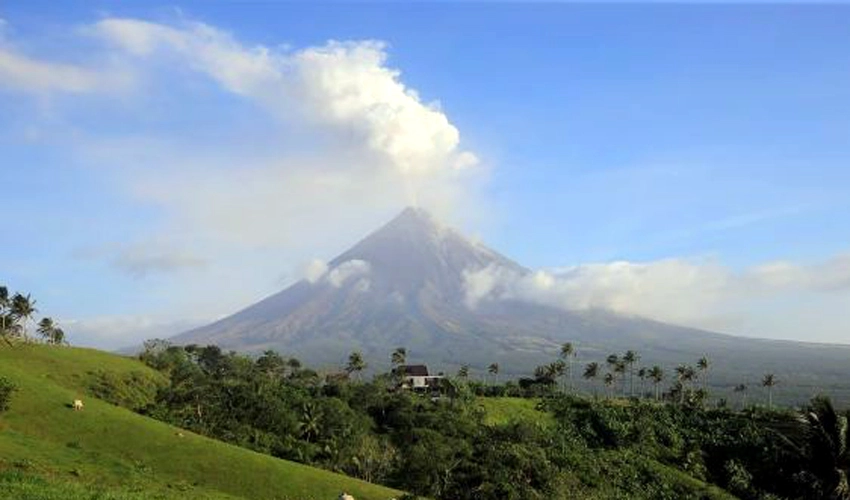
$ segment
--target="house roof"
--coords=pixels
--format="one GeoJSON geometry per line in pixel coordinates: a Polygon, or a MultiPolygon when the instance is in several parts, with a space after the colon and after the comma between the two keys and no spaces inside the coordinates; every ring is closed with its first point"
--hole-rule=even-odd
{"type": "Polygon", "coordinates": [[[404,368],[405,375],[410,376],[428,376],[428,370],[426,365],[406,365],[404,368]]]}

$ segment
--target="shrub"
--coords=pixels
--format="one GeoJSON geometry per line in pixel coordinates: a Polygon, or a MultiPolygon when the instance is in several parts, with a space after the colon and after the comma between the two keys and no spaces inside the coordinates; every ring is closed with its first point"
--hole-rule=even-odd
{"type": "Polygon", "coordinates": [[[9,408],[12,397],[17,388],[12,382],[7,379],[0,377],[0,413],[6,412],[9,408]]]}

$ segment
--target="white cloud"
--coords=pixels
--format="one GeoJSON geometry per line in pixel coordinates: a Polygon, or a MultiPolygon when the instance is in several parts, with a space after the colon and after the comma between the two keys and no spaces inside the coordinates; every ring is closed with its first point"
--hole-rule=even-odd
{"type": "MultiPolygon", "coordinates": [[[[702,259],[667,259],[643,263],[621,261],[539,271],[522,274],[494,266],[465,272],[466,302],[472,308],[484,300],[516,299],[572,310],[600,308],[690,326],[761,336],[801,337],[802,318],[813,318],[813,303],[837,302],[850,306],[850,255],[844,254],[815,264],[803,265],[781,262],[765,263],[737,272],[714,261],[702,259]],[[786,325],[777,327],[776,317],[786,320],[786,325]]],[[[840,308],[831,310],[825,326],[829,331],[818,331],[819,338],[843,338],[850,323],[842,314],[840,308]]]]}
{"type": "Polygon", "coordinates": [[[346,281],[353,277],[367,275],[371,269],[370,263],[362,260],[355,259],[343,262],[328,272],[326,279],[328,283],[337,288],[341,287],[346,281]]]}
{"type": "Polygon", "coordinates": [[[253,113],[274,119],[241,134],[238,128],[227,142],[198,144],[183,137],[133,137],[79,141],[84,161],[106,166],[121,165],[119,176],[138,201],[160,207],[168,219],[161,230],[173,236],[190,234],[189,241],[203,241],[205,254],[242,251],[277,248],[284,257],[301,261],[307,253],[338,251],[409,204],[418,204],[441,216],[469,213],[477,203],[476,188],[481,185],[483,172],[474,153],[460,149],[460,134],[437,105],[424,103],[415,92],[401,81],[399,71],[388,66],[385,44],[375,41],[329,42],[323,45],[295,50],[243,45],[230,34],[199,22],[171,26],[130,19],[105,19],[87,30],[116,47],[116,57],[128,58],[138,70],[178,75],[181,83],[187,67],[200,79],[214,82],[223,93],[235,95],[251,105],[253,113]]]}
{"type": "Polygon", "coordinates": [[[79,258],[103,261],[107,262],[113,268],[132,277],[141,278],[151,274],[169,274],[182,270],[203,268],[206,264],[204,260],[184,249],[178,248],[163,242],[149,242],[144,243],[126,244],[114,244],[91,248],[82,249],[76,252],[75,256],[79,258]]]}
{"type": "Polygon", "coordinates": [[[290,52],[262,46],[246,47],[227,33],[202,23],[188,23],[179,28],[134,19],[105,19],[92,28],[96,33],[132,54],[139,56],[153,56],[159,51],[169,51],[177,55],[196,71],[206,74],[230,92],[252,99],[284,119],[291,119],[295,113],[319,127],[330,127],[384,158],[402,172],[412,174],[473,166],[477,162],[475,154],[459,150],[460,134],[436,104],[423,103],[418,94],[400,81],[400,72],[386,65],[387,56],[385,44],[377,41],[331,41],[323,45],[290,52]]]}
{"type": "Polygon", "coordinates": [[[100,67],[92,67],[65,62],[48,60],[28,55],[17,49],[7,39],[6,33],[9,23],[0,17],[0,89],[9,90],[40,95],[48,95],[54,93],[76,94],[102,92],[107,93],[127,90],[134,86],[134,75],[128,68],[111,62],[100,67]]]}
{"type": "Polygon", "coordinates": [[[65,332],[68,340],[74,345],[83,346],[93,346],[106,349],[117,349],[126,348],[141,344],[145,340],[156,338],[166,338],[210,322],[216,318],[201,318],[176,320],[163,317],[139,315],[127,316],[104,316],[75,319],[58,319],[59,323],[65,332]]]}
{"type": "Polygon", "coordinates": [[[316,283],[327,274],[328,268],[328,264],[320,259],[312,259],[303,267],[302,274],[304,279],[310,283],[316,283]]]}
{"type": "Polygon", "coordinates": [[[42,61],[24,56],[6,48],[0,47],[0,87],[32,93],[45,94],[53,92],[76,93],[85,93],[99,91],[107,91],[117,88],[123,88],[130,85],[129,77],[118,74],[103,73],[70,64],[42,61]]]}
{"type": "Polygon", "coordinates": [[[366,261],[358,259],[354,259],[343,262],[332,268],[325,262],[319,259],[313,259],[303,267],[301,274],[305,280],[312,284],[321,283],[326,283],[336,288],[340,288],[345,282],[353,278],[360,277],[355,286],[360,291],[368,291],[371,286],[371,282],[366,277],[371,271],[371,265],[366,261]]]}

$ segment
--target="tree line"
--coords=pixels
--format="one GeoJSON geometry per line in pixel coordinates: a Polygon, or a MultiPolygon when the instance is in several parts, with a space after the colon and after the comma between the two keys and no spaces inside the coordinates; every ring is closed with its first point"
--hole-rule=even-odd
{"type": "MultiPolygon", "coordinates": [[[[28,328],[38,310],[35,301],[30,294],[17,293],[11,294],[6,286],[0,286],[0,339],[10,345],[17,341],[28,342],[34,340],[30,337],[28,328]]],[[[36,325],[36,332],[43,342],[55,345],[62,345],[67,344],[65,332],[51,317],[43,317],[36,325]]]]}
{"type": "MultiPolygon", "coordinates": [[[[406,348],[396,348],[389,356],[392,368],[365,381],[361,374],[368,366],[361,352],[351,352],[340,372],[323,375],[294,359],[269,350],[256,358],[225,352],[214,346],[174,346],[164,341],[149,341],[139,359],[166,374],[170,383],[136,411],[199,433],[262,452],[439,499],[639,498],[724,498],[710,493],[710,484],[746,499],[848,499],[844,486],[848,468],[847,413],[834,409],[827,398],[817,398],[800,410],[749,407],[743,411],[707,406],[691,395],[706,389],[709,360],[698,360],[691,370],[676,370],[673,385],[662,398],[657,383],[651,397],[622,399],[589,397],[571,389],[570,375],[575,359],[573,346],[563,346],[559,360],[564,366],[561,388],[546,364],[539,374],[551,382],[530,378],[531,385],[523,389],[518,381],[480,383],[469,378],[468,366],[462,366],[455,375],[444,377],[444,397],[434,398],[398,388],[409,354],[406,348]],[[488,423],[477,395],[508,394],[534,397],[545,420],[538,422],[519,419],[503,424],[488,423]]],[[[625,353],[603,367],[617,380],[610,386],[624,396],[640,392],[639,355],[625,353]]],[[[488,367],[487,376],[498,374],[498,365],[488,367]]]]}

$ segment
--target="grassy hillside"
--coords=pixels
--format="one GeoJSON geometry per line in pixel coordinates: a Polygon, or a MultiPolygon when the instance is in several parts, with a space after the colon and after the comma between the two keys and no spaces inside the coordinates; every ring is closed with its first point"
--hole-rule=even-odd
{"type": "Polygon", "coordinates": [[[542,410],[537,409],[537,405],[540,400],[512,397],[481,397],[476,401],[483,409],[485,413],[484,422],[489,425],[501,425],[510,423],[519,420],[536,423],[543,425],[554,425],[554,420],[551,414],[542,410]]]}
{"type": "MultiPolygon", "coordinates": [[[[163,383],[160,375],[136,361],[94,350],[36,345],[0,347],[0,375],[13,381],[19,387],[9,412],[0,416],[0,468],[8,471],[0,479],[0,494],[17,491],[16,498],[88,498],[63,495],[62,491],[71,492],[74,484],[116,490],[111,498],[177,498],[332,499],[345,490],[359,499],[389,499],[399,492],[317,469],[273,458],[186,432],[90,396],[103,379],[136,380],[141,387],[163,383]],[[39,490],[46,492],[52,488],[59,492],[52,496],[24,496],[27,490],[39,490]],[[68,407],[76,397],[85,400],[85,410],[77,413],[68,407]],[[10,470],[25,472],[25,476],[8,475],[10,470]],[[44,478],[43,484],[32,477],[44,478]],[[130,496],[141,491],[141,496],[130,496]]],[[[121,395],[131,400],[145,399],[144,391],[121,395]]]]}

